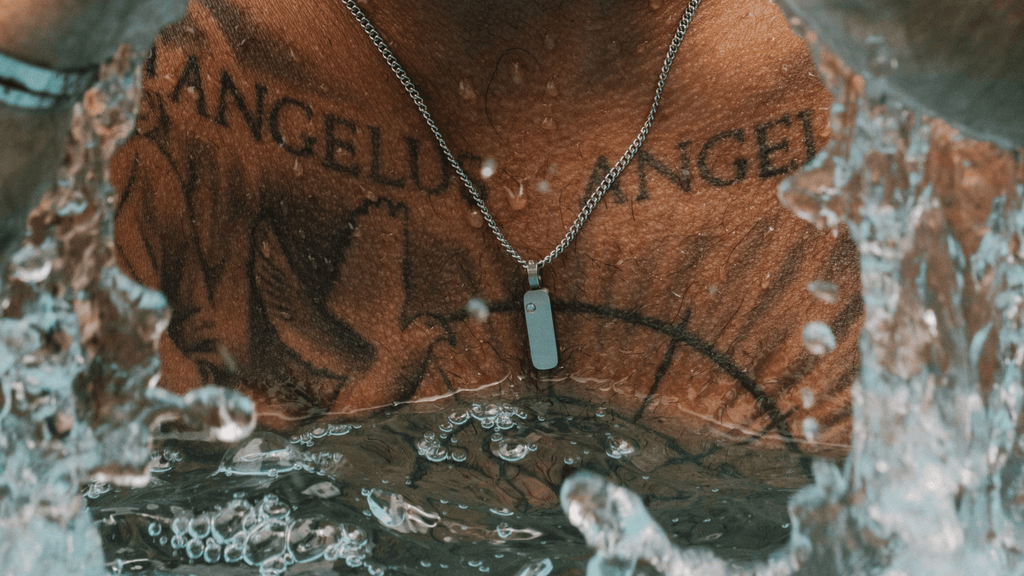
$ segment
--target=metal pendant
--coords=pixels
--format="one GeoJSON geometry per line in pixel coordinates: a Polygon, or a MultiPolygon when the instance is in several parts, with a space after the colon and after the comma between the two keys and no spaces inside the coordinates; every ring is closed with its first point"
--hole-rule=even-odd
{"type": "Polygon", "coordinates": [[[537,262],[530,261],[527,268],[529,276],[530,290],[523,296],[524,308],[531,358],[534,367],[539,370],[549,370],[555,368],[558,363],[558,355],[553,322],[553,318],[548,290],[540,287],[540,282],[537,262]]]}

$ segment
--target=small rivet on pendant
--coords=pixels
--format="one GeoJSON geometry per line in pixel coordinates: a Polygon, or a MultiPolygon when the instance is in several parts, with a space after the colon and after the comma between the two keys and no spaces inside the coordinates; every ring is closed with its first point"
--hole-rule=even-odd
{"type": "Polygon", "coordinates": [[[535,305],[531,303],[526,306],[526,310],[531,313],[536,311],[536,307],[535,305]]]}
{"type": "Polygon", "coordinates": [[[527,264],[526,268],[528,273],[529,285],[531,289],[540,289],[540,280],[539,273],[540,265],[536,262],[531,260],[527,264]]]}

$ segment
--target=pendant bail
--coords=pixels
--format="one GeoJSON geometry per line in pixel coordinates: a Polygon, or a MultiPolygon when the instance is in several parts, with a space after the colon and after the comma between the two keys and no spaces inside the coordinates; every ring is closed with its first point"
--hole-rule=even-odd
{"type": "Polygon", "coordinates": [[[536,289],[540,288],[539,266],[536,261],[531,260],[527,264],[527,269],[529,281],[529,285],[531,289],[536,289]]]}

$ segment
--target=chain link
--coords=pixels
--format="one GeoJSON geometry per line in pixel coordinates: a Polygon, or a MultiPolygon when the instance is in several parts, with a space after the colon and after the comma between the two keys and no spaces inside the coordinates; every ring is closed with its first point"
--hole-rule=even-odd
{"type": "MultiPolygon", "coordinates": [[[[536,263],[538,270],[562,254],[575,237],[603,197],[642,146],[653,123],[671,67],[687,30],[701,0],[691,0],[685,10],[670,45],[660,73],[650,111],[642,128],[627,150],[592,193],[579,214],[559,244],[545,257],[536,263]]],[[[530,262],[523,258],[510,244],[487,207],[483,199],[449,148],[427,108],[425,101],[408,75],[377,30],[357,5],[357,0],[341,0],[370,38],[411,98],[438,142],[443,154],[471,195],[485,221],[502,246],[519,264],[528,270],[530,262]]]]}

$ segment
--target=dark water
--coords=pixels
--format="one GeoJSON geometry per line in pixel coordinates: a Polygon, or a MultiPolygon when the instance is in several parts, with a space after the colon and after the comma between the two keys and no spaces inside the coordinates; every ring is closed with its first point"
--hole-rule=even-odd
{"type": "Polygon", "coordinates": [[[315,425],[290,438],[264,431],[234,446],[166,440],[154,454],[155,469],[151,485],[140,489],[92,487],[86,497],[103,539],[108,566],[123,573],[182,574],[370,573],[405,574],[582,574],[593,552],[559,507],[558,490],[565,477],[578,470],[590,470],[634,491],[676,545],[708,547],[722,558],[740,563],[761,560],[788,542],[787,501],[806,476],[742,478],[729,466],[728,448],[709,447],[700,452],[622,419],[610,411],[552,398],[538,398],[509,404],[467,404],[419,414],[384,414],[356,425],[315,425]]]}

